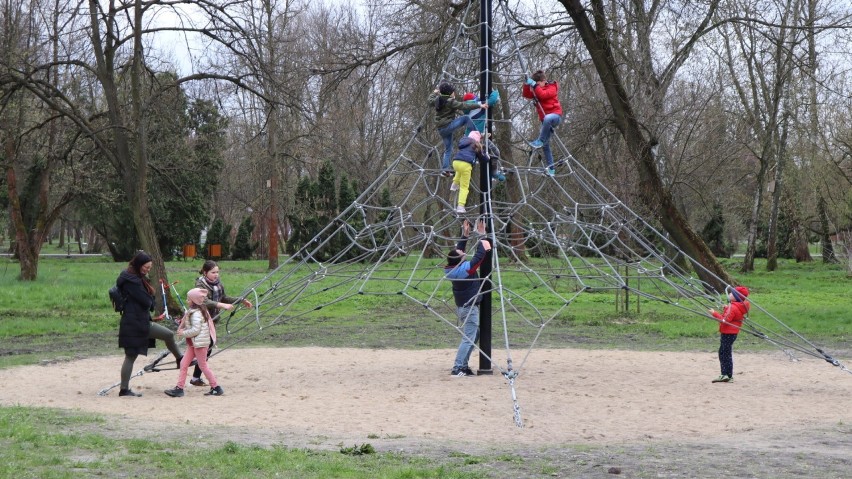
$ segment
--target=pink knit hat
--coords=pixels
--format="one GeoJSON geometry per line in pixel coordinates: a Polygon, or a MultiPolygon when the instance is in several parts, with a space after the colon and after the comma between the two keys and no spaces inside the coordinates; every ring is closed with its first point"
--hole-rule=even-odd
{"type": "Polygon", "coordinates": [[[193,288],[187,292],[187,297],[189,302],[196,305],[203,305],[204,301],[207,297],[207,290],[203,288],[193,288]]]}
{"type": "Polygon", "coordinates": [[[480,142],[481,138],[481,134],[478,130],[474,130],[470,132],[468,136],[472,139],[477,142],[480,142]]]}

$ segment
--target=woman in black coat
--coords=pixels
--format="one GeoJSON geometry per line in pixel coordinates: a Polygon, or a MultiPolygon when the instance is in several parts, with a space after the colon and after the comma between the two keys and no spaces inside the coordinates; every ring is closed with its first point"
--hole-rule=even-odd
{"type": "Polygon", "coordinates": [[[134,363],[139,354],[147,356],[148,347],[154,347],[154,339],[162,339],[179,364],[182,356],[175,340],[174,333],[169,329],[152,321],[151,313],[154,309],[154,299],[155,291],[147,276],[152,266],[152,259],[147,253],[139,251],[131,260],[127,269],[123,270],[118,277],[116,283],[119,290],[126,299],[120,322],[118,346],[125,349],[125,356],[121,371],[121,380],[119,396],[142,396],[130,390],[129,383],[134,363]]]}

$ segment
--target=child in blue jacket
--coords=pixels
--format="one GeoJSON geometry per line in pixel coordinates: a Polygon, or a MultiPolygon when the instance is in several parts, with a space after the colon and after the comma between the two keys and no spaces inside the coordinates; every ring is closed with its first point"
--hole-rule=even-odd
{"type": "Polygon", "coordinates": [[[469,135],[464,137],[459,141],[458,150],[454,158],[453,165],[453,169],[455,173],[451,187],[451,191],[459,191],[458,200],[457,213],[465,213],[465,208],[467,197],[469,193],[470,183],[473,167],[477,162],[486,160],[481,143],[480,144],[481,136],[480,131],[472,130],[469,135]]]}

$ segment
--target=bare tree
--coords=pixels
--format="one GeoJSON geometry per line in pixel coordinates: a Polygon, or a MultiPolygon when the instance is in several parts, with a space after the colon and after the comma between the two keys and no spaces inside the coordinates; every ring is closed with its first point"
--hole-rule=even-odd
{"type": "Polygon", "coordinates": [[[58,2],[46,5],[5,2],[0,9],[3,27],[0,31],[0,49],[3,53],[0,63],[0,141],[3,145],[2,163],[9,200],[9,214],[15,237],[14,251],[20,262],[20,280],[33,280],[37,278],[39,253],[61,211],[73,198],[80,184],[76,182],[77,177],[68,166],[74,164],[76,136],[66,131],[67,122],[52,113],[46,100],[50,92],[40,88],[36,95],[26,90],[29,84],[43,85],[58,84],[62,74],[69,71],[58,62],[60,46],[58,37],[59,25],[66,13],[58,2]],[[39,66],[45,63],[49,64],[46,69],[39,66]]]}
{"type": "MultiPolygon", "coordinates": [[[[672,239],[681,249],[705,267],[711,274],[702,270],[696,271],[702,279],[717,290],[722,290],[725,286],[717,278],[726,283],[733,282],[727,273],[678,209],[670,191],[665,186],[658,170],[654,149],[657,141],[653,136],[648,136],[639,121],[624,84],[614,56],[609,36],[612,27],[608,22],[604,3],[600,0],[591,0],[592,11],[588,12],[579,0],[560,0],[571,17],[596,69],[612,111],[614,124],[620,132],[640,177],[640,190],[645,203],[654,208],[661,223],[672,239]]],[[[671,67],[661,78],[661,87],[671,82],[675,71],[689,53],[695,40],[691,40],[682,53],[671,61],[671,67]]],[[[697,37],[709,21],[709,15],[699,27],[697,37]]],[[[710,2],[713,9],[718,2],[710,2]]]]}

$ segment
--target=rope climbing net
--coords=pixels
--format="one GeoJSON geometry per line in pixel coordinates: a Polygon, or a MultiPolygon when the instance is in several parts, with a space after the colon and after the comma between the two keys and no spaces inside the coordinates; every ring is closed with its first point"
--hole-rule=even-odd
{"type": "MultiPolygon", "coordinates": [[[[500,144],[499,166],[506,179],[483,189],[474,180],[465,213],[458,213],[450,180],[441,176],[442,145],[426,114],[394,162],[348,207],[288,261],[252,285],[241,295],[254,303],[253,309],[239,307],[220,322],[218,354],[274,325],[321,317],[343,302],[355,301],[368,307],[372,303],[364,297],[382,297],[406,316],[438,321],[463,337],[449,282],[444,276],[445,254],[459,240],[462,219],[486,221],[494,245],[491,274],[480,294],[491,293],[495,336],[499,334],[501,346],[487,356],[505,378],[511,391],[514,421],[523,426],[515,387],[522,380],[525,364],[547,328],[569,328],[577,309],[591,315],[631,295],[638,300],[658,302],[678,309],[685,321],[691,316],[714,319],[707,312],[726,304],[726,294],[701,280],[695,271],[709,272],[618,199],[571,155],[556,132],[552,139],[556,173],[548,176],[539,151],[530,148],[525,140],[535,114],[530,103],[519,97],[520,86],[528,72],[519,46],[508,26],[498,45],[509,45],[505,50],[493,50],[494,63],[503,67],[490,81],[514,114],[493,119],[494,140],[500,144]]],[[[474,65],[480,54],[479,24],[460,24],[441,77],[470,91],[478,88],[482,72],[474,65]]],[[[788,352],[812,355],[849,370],[752,301],[751,314],[741,330],[768,341],[788,352]]],[[[472,17],[471,4],[461,18],[472,17]]],[[[502,1],[503,18],[510,18],[502,1]]]]}

